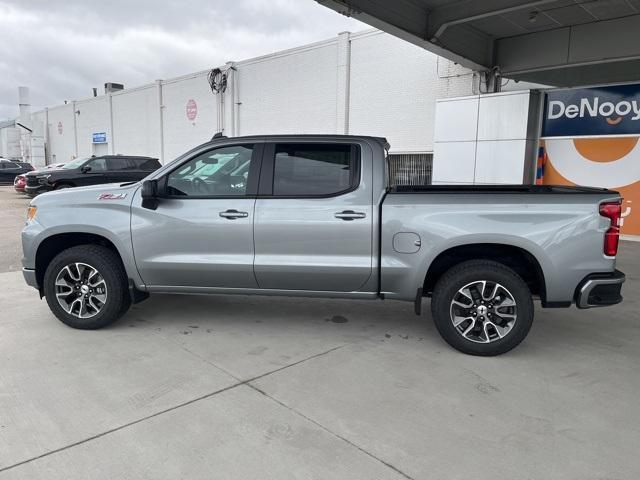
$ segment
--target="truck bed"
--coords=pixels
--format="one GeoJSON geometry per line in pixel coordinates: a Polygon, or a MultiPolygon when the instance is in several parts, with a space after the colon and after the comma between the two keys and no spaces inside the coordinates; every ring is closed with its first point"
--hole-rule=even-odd
{"type": "Polygon", "coordinates": [[[607,189],[584,187],[520,185],[436,185],[432,186],[401,186],[388,189],[381,208],[382,233],[382,292],[392,297],[392,292],[403,292],[407,298],[421,276],[425,278],[426,271],[420,271],[420,267],[431,265],[439,255],[461,246],[475,245],[480,259],[483,250],[504,246],[514,247],[533,256],[543,271],[548,302],[568,302],[572,300],[576,286],[588,274],[596,272],[612,272],[615,267],[615,259],[603,255],[604,232],[609,228],[609,220],[599,214],[599,203],[621,200],[618,193],[607,189]],[[407,271],[417,272],[415,278],[407,279],[407,271]]]}
{"type": "Polygon", "coordinates": [[[616,196],[618,192],[602,188],[579,186],[547,185],[528,185],[514,184],[512,185],[434,185],[418,186],[402,185],[389,188],[388,193],[488,193],[492,194],[507,193],[550,194],[598,194],[609,193],[616,196]]]}

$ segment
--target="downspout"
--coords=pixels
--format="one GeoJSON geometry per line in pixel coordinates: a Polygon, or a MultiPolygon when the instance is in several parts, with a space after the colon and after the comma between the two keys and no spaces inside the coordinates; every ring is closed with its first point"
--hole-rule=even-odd
{"type": "Polygon", "coordinates": [[[115,155],[115,140],[114,135],[113,106],[113,99],[112,94],[113,93],[109,92],[107,98],[108,113],[109,127],[109,139],[110,139],[108,143],[109,147],[109,154],[115,155]]]}
{"type": "Polygon", "coordinates": [[[50,164],[50,147],[49,124],[49,111],[48,107],[45,107],[45,112],[44,133],[43,131],[44,139],[45,161],[45,166],[50,164]]]}
{"type": "Polygon", "coordinates": [[[156,80],[157,90],[158,94],[159,118],[159,159],[161,164],[164,164],[164,136],[163,113],[164,108],[163,103],[162,80],[156,80]]]}
{"type": "Polygon", "coordinates": [[[236,129],[236,115],[235,92],[236,70],[234,62],[226,62],[226,71],[229,72],[228,79],[228,84],[230,100],[230,110],[229,131],[227,136],[232,137],[237,136],[236,129]]]}
{"type": "Polygon", "coordinates": [[[77,116],[78,114],[76,108],[76,101],[72,101],[73,122],[74,136],[74,144],[75,158],[79,157],[78,156],[78,142],[77,121],[77,116]]]}
{"type": "Polygon", "coordinates": [[[241,105],[239,91],[239,72],[234,62],[233,79],[233,98],[232,96],[235,123],[234,126],[234,136],[241,136],[240,129],[240,107],[241,105]]]}

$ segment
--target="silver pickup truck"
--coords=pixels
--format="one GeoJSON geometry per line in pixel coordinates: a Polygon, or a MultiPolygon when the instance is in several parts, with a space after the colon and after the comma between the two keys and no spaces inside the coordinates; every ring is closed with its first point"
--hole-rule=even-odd
{"type": "Polygon", "coordinates": [[[45,297],[52,312],[63,322],[75,328],[97,329],[113,322],[150,293],[188,293],[251,294],[400,300],[412,302],[420,315],[423,297],[431,297],[432,317],[443,338],[454,348],[473,355],[497,355],[512,349],[524,339],[532,325],[534,297],[545,307],[591,307],[618,304],[624,275],[615,269],[622,198],[615,192],[603,189],[516,185],[510,186],[390,186],[387,162],[388,143],[382,138],[353,136],[294,135],[217,138],[194,149],[137,183],[93,186],[43,194],[31,202],[22,236],[24,278],[45,297]]]}

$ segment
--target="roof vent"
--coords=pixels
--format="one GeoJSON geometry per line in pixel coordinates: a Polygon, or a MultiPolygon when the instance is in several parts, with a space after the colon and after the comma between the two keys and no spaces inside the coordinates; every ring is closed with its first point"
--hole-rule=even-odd
{"type": "Polygon", "coordinates": [[[109,82],[111,83],[106,83],[104,84],[105,90],[105,94],[111,93],[114,92],[124,90],[124,85],[122,84],[117,83],[113,83],[109,82]]]}

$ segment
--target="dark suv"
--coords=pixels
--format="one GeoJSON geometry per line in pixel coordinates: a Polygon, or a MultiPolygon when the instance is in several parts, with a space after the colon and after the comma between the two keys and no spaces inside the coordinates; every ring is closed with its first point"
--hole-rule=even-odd
{"type": "Polygon", "coordinates": [[[13,184],[16,176],[21,175],[33,170],[33,168],[30,164],[22,162],[15,161],[11,161],[4,159],[0,159],[0,184],[13,184]]]}
{"type": "Polygon", "coordinates": [[[33,195],[47,191],[73,187],[107,183],[137,181],[142,179],[161,166],[158,159],[141,156],[110,155],[104,156],[77,159],[65,164],[61,169],[35,171],[26,175],[26,182],[25,193],[33,195]]]}

